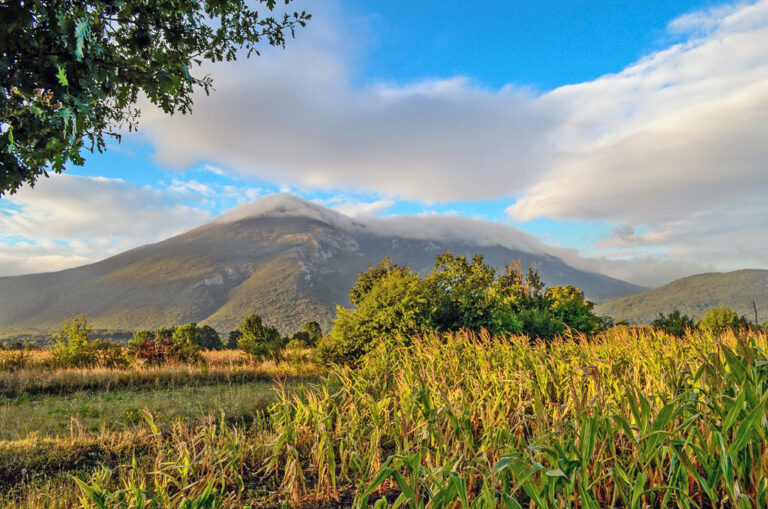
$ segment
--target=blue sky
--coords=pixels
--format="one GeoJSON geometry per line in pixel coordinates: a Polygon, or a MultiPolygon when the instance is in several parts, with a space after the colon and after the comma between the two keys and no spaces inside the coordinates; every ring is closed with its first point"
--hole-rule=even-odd
{"type": "Polygon", "coordinates": [[[315,15],[311,23],[285,51],[269,49],[258,59],[208,67],[217,88],[211,97],[198,97],[193,116],[166,118],[146,105],[139,133],[127,134],[104,153],[87,156],[87,163],[0,202],[0,275],[57,269],[99,259],[205,222],[240,202],[284,190],[351,214],[382,215],[440,213],[476,217],[517,227],[554,246],[569,249],[582,265],[648,285],[702,270],[767,266],[759,219],[768,185],[759,163],[765,155],[762,118],[767,101],[760,89],[768,76],[768,59],[761,54],[768,24],[766,1],[733,4],[698,1],[519,1],[457,2],[356,1],[296,2],[315,15]],[[724,185],[725,167],[737,181],[724,185]],[[68,218],[67,227],[57,226],[57,218],[68,218]],[[739,246],[739,257],[725,247],[739,246]]]}

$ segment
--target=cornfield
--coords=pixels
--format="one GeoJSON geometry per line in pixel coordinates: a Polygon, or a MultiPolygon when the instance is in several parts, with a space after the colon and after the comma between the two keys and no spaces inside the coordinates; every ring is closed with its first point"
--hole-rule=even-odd
{"type": "Polygon", "coordinates": [[[537,344],[524,337],[494,338],[461,333],[421,338],[406,346],[374,349],[354,367],[334,367],[318,386],[289,395],[283,391],[255,430],[240,434],[215,425],[186,440],[183,430],[176,430],[163,458],[175,458],[145,469],[126,466],[122,492],[106,490],[108,474],[102,472],[80,480],[84,504],[138,506],[158,495],[158,501],[193,502],[229,506],[262,501],[266,505],[385,507],[585,507],[768,508],[768,454],[766,450],[768,383],[767,335],[748,332],[719,336],[697,333],[680,338],[649,332],[618,330],[596,338],[577,338],[537,344]]]}

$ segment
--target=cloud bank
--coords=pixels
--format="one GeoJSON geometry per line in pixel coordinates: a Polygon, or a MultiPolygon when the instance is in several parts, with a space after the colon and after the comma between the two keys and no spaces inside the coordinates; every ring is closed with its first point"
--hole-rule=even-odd
{"type": "MultiPolygon", "coordinates": [[[[591,250],[590,260],[569,249],[560,253],[575,265],[650,285],[697,271],[751,266],[768,267],[768,173],[765,166],[768,144],[768,0],[731,4],[687,14],[669,23],[669,36],[679,40],[615,73],[541,93],[511,84],[493,91],[464,75],[405,84],[375,83],[360,85],[354,69],[361,55],[339,12],[325,4],[313,5],[314,21],[286,51],[267,51],[258,59],[217,65],[204,69],[214,75],[216,91],[209,97],[199,97],[192,116],[167,116],[146,107],[141,131],[156,148],[155,158],[164,165],[182,169],[204,161],[216,176],[230,170],[287,186],[348,192],[371,192],[380,198],[369,204],[340,199],[327,204],[352,217],[374,216],[387,210],[399,198],[429,203],[507,198],[509,219],[522,222],[537,218],[605,222],[616,228],[591,250]]],[[[57,179],[63,202],[45,182],[11,202],[17,209],[0,209],[0,231],[8,244],[0,254],[0,273],[24,271],[38,262],[53,268],[112,254],[121,247],[156,240],[207,220],[206,211],[174,200],[180,194],[213,201],[221,191],[197,180],[173,180],[165,194],[119,181],[57,179]]]]}
{"type": "Polygon", "coordinates": [[[373,191],[383,196],[435,202],[510,198],[509,217],[520,222],[543,216],[558,219],[601,221],[649,230],[648,234],[634,237],[631,247],[624,239],[608,239],[601,245],[607,258],[631,257],[642,247],[661,247],[668,257],[714,267],[749,264],[766,266],[767,232],[759,217],[768,198],[768,129],[768,0],[748,4],[728,5],[685,15],[669,23],[669,33],[684,41],[650,54],[616,74],[538,94],[511,85],[492,91],[465,77],[429,80],[405,85],[381,84],[354,86],[354,57],[345,52],[347,41],[340,41],[328,18],[320,22],[319,35],[311,33],[284,53],[269,54],[246,65],[227,64],[211,69],[216,78],[217,93],[197,103],[194,116],[171,118],[150,114],[145,125],[156,145],[160,162],[181,168],[201,159],[212,160],[242,173],[313,188],[373,191]]]}
{"type": "Polygon", "coordinates": [[[174,193],[128,183],[120,179],[92,178],[62,174],[38,181],[34,188],[25,187],[12,197],[3,199],[5,205],[0,212],[0,275],[10,275],[63,269],[102,259],[142,244],[161,240],[205,223],[212,217],[208,212],[180,203],[174,193]]]}

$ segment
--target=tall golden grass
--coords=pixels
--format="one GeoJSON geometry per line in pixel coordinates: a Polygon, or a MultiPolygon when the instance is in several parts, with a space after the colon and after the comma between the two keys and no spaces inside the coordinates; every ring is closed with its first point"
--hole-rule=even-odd
{"type": "MultiPolygon", "coordinates": [[[[334,367],[317,389],[282,393],[266,415],[244,430],[213,419],[205,425],[161,431],[148,415],[146,447],[152,452],[136,452],[133,460],[78,475],[80,501],[84,506],[137,507],[151,503],[161,507],[241,506],[247,504],[303,506],[410,507],[634,507],[768,507],[768,465],[766,405],[768,401],[768,337],[754,332],[716,336],[698,332],[681,339],[657,333],[617,330],[596,338],[532,343],[525,337],[495,338],[462,334],[426,337],[395,348],[376,348],[355,367],[334,367]]],[[[38,488],[31,487],[17,499],[33,500],[38,488]]]]}

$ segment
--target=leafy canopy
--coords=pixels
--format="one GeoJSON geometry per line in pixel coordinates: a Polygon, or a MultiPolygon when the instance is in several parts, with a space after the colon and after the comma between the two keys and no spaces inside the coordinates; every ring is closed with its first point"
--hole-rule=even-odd
{"type": "MultiPolygon", "coordinates": [[[[17,191],[23,184],[33,185],[40,176],[63,171],[68,163],[83,164],[82,150],[105,150],[105,136],[120,138],[119,130],[135,130],[140,112],[134,107],[140,94],[169,114],[191,112],[193,92],[198,88],[210,93],[212,80],[209,75],[195,76],[193,71],[205,61],[234,61],[243,49],[246,56],[256,53],[259,43],[282,47],[298,26],[304,26],[311,16],[304,11],[272,15],[278,0],[257,0],[262,10],[250,9],[246,0],[167,0],[160,3],[139,0],[10,0],[0,3],[0,193],[17,191]]],[[[287,6],[293,0],[282,0],[287,6]]]]}
{"type": "Polygon", "coordinates": [[[720,334],[729,329],[736,331],[748,327],[749,324],[746,318],[727,306],[711,308],[699,322],[699,327],[714,334],[720,334]]]}
{"type": "Polygon", "coordinates": [[[396,265],[388,258],[361,274],[349,293],[354,309],[338,308],[331,332],[318,343],[318,355],[322,360],[338,362],[355,360],[378,342],[392,343],[401,338],[406,339],[432,331],[443,332],[462,329],[478,332],[484,329],[491,334],[525,333],[533,337],[550,339],[570,328],[590,335],[600,327],[600,319],[592,312],[593,304],[585,299],[583,293],[573,286],[557,286],[546,289],[537,271],[530,269],[525,274],[518,263],[508,265],[503,273],[497,274],[495,268],[485,263],[481,254],[470,259],[447,252],[437,257],[432,271],[423,278],[409,268],[396,265]]]}
{"type": "Polygon", "coordinates": [[[239,330],[240,333],[237,339],[237,344],[241,350],[258,360],[263,360],[269,357],[278,362],[280,355],[280,350],[283,345],[283,340],[277,329],[264,323],[259,315],[252,314],[241,322],[239,330]]]}
{"type": "Polygon", "coordinates": [[[658,329],[679,337],[683,337],[687,331],[691,331],[695,329],[694,318],[682,313],[679,309],[675,309],[667,315],[660,313],[658,317],[651,324],[653,328],[658,329]]]}

